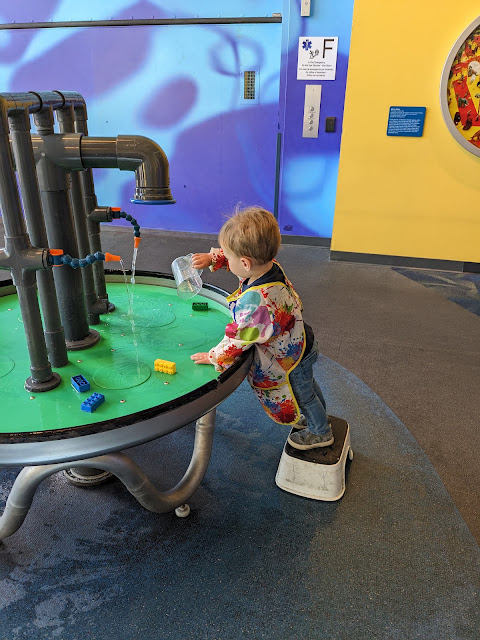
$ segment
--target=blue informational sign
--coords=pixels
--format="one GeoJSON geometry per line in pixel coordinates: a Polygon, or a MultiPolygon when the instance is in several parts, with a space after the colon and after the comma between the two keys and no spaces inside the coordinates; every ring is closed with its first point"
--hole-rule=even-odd
{"type": "Polygon", "coordinates": [[[426,109],[425,107],[409,107],[394,106],[390,107],[387,131],[388,136],[422,137],[423,133],[426,109]]]}

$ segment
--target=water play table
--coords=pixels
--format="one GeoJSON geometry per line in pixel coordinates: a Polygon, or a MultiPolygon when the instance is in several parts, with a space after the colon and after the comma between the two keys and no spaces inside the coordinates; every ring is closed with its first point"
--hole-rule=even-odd
{"type": "Polygon", "coordinates": [[[89,349],[69,352],[69,364],[56,370],[63,377],[59,387],[44,393],[31,393],[23,387],[29,364],[21,316],[14,288],[8,280],[0,285],[0,391],[4,406],[0,426],[0,466],[25,466],[16,479],[0,521],[0,539],[12,534],[23,522],[39,483],[53,473],[71,468],[91,470],[95,469],[115,474],[147,509],[158,512],[177,510],[178,515],[186,515],[188,508],[182,507],[201,482],[210,458],[214,426],[215,409],[245,378],[252,356],[248,352],[232,367],[220,375],[212,366],[197,365],[189,358],[192,353],[208,350],[222,338],[229,316],[226,300],[227,293],[210,285],[204,285],[200,295],[187,301],[178,298],[172,276],[144,272],[136,275],[135,285],[126,285],[122,274],[107,274],[108,299],[115,305],[115,311],[101,316],[101,323],[94,327],[101,335],[101,341],[89,349]],[[191,462],[182,480],[171,491],[159,492],[137,465],[120,451],[165,435],[196,420],[195,444],[191,462]],[[80,410],[82,401],[94,392],[104,394],[105,402],[92,414],[80,410]],[[153,371],[156,358],[176,362],[176,374],[153,371]],[[71,377],[83,375],[90,382],[90,390],[79,394],[71,385],[71,377]],[[193,301],[208,302],[208,311],[192,310],[193,301]]]}

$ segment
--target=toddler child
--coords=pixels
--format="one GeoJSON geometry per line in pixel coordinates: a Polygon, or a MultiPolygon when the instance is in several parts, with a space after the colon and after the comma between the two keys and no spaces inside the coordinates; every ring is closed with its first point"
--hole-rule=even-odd
{"type": "Polygon", "coordinates": [[[259,207],[249,207],[238,211],[224,223],[219,234],[220,249],[212,248],[210,252],[193,254],[192,265],[198,269],[209,267],[213,271],[225,266],[240,279],[238,289],[227,298],[233,321],[226,326],[225,335],[221,342],[207,353],[195,353],[190,357],[198,364],[211,364],[220,372],[232,365],[246,349],[254,348],[253,362],[248,375],[248,380],[266,412],[275,422],[296,427],[288,437],[289,444],[296,449],[305,450],[333,445],[334,439],[327,417],[325,401],[321,390],[313,375],[313,366],[318,356],[318,348],[311,327],[303,321],[301,300],[275,257],[281,245],[281,235],[276,219],[271,213],[259,207]]]}

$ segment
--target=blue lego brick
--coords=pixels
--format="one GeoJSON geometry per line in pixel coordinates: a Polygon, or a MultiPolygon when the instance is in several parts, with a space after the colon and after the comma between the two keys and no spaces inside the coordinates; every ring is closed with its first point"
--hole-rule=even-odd
{"type": "Polygon", "coordinates": [[[94,412],[105,400],[104,395],[99,393],[93,393],[89,398],[83,402],[81,406],[81,410],[88,412],[94,412]]]}
{"type": "Polygon", "coordinates": [[[85,377],[81,375],[79,375],[71,377],[71,384],[74,389],[78,392],[84,392],[90,390],[90,385],[88,381],[85,377]]]}

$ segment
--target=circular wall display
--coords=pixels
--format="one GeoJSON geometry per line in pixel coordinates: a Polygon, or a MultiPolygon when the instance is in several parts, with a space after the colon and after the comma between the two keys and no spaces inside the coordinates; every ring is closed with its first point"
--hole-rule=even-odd
{"type": "Polygon", "coordinates": [[[441,108],[447,126],[457,141],[466,149],[475,155],[480,156],[480,16],[468,26],[455,43],[447,59],[442,75],[440,91],[441,108]]]}

